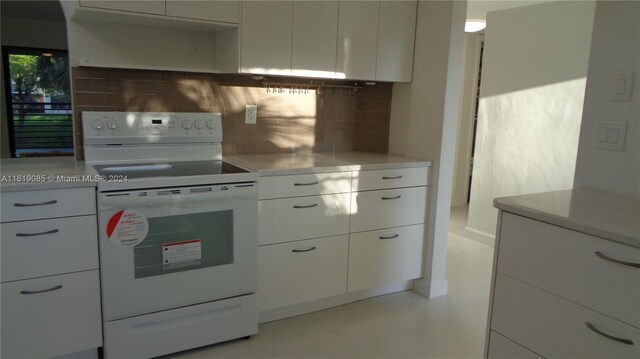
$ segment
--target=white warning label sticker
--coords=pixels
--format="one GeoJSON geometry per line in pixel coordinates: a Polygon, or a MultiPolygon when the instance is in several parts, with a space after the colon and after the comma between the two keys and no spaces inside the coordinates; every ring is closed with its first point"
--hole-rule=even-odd
{"type": "Polygon", "coordinates": [[[193,239],[195,240],[182,241],[180,242],[166,243],[162,245],[163,263],[163,270],[178,268],[188,266],[201,264],[202,253],[201,248],[201,239],[193,239]]]}

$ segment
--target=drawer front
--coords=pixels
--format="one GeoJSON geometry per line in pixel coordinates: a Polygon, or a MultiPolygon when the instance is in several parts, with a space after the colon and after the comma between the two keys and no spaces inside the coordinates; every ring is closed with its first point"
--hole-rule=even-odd
{"type": "Polygon", "coordinates": [[[283,198],[292,197],[317,195],[322,194],[347,193],[351,191],[351,172],[334,172],[332,173],[325,173],[298,175],[282,176],[259,177],[259,199],[265,199],[283,198]]]}
{"type": "Polygon", "coordinates": [[[96,214],[95,195],[95,188],[64,189],[35,191],[15,192],[2,193],[1,214],[1,221],[4,222],[27,220],[74,216],[79,215],[96,214]]]}
{"type": "Polygon", "coordinates": [[[581,306],[502,274],[498,273],[496,278],[491,329],[545,357],[552,358],[640,358],[640,329],[631,326],[581,306]],[[624,344],[597,333],[587,327],[587,322],[599,330],[609,335],[633,341],[634,345],[624,344]]]}
{"type": "Polygon", "coordinates": [[[1,284],[2,313],[2,357],[51,357],[102,346],[99,275],[97,270],[76,273],[1,284]],[[33,294],[20,294],[24,291],[40,291],[59,287],[60,289],[33,294]]]}
{"type": "Polygon", "coordinates": [[[258,247],[258,301],[260,310],[267,310],[305,302],[346,293],[348,237],[347,235],[258,247]]]}
{"type": "Polygon", "coordinates": [[[427,197],[427,187],[415,187],[409,188],[376,191],[360,192],[351,194],[351,210],[352,214],[351,219],[350,232],[356,232],[424,223],[427,197]]]}
{"type": "Polygon", "coordinates": [[[359,233],[350,235],[349,251],[348,292],[375,287],[383,284],[418,278],[422,276],[422,263],[424,224],[404,227],[394,228],[383,230],[359,233]]]}
{"type": "Polygon", "coordinates": [[[350,194],[341,194],[270,200],[263,200],[259,202],[259,225],[260,233],[259,244],[263,245],[312,238],[344,234],[349,233],[349,220],[350,194]]]}
{"type": "Polygon", "coordinates": [[[364,171],[354,172],[352,183],[352,191],[358,191],[384,189],[404,187],[422,186],[426,186],[428,182],[428,167],[418,167],[416,168],[402,168],[364,171]]]}
{"type": "Polygon", "coordinates": [[[54,219],[16,222],[0,224],[1,276],[2,282],[94,269],[98,269],[97,229],[96,215],[54,219]]]}
{"type": "Polygon", "coordinates": [[[515,342],[514,342],[494,331],[490,331],[490,336],[488,352],[488,359],[542,359],[542,357],[532,352],[515,342]]]}
{"type": "Polygon", "coordinates": [[[503,213],[498,258],[498,271],[570,300],[640,328],[640,269],[606,260],[597,256],[595,252],[629,262],[640,263],[640,249],[635,248],[507,213],[503,213]]]}

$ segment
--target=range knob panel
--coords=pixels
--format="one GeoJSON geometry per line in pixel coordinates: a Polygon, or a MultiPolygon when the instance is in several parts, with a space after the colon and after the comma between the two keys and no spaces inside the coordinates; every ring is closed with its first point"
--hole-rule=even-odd
{"type": "Polygon", "coordinates": [[[194,123],[194,127],[197,129],[202,129],[203,127],[203,121],[200,119],[196,119],[194,123]]]}
{"type": "Polygon", "coordinates": [[[92,122],[92,127],[97,130],[100,130],[104,128],[104,124],[103,123],[100,119],[97,119],[92,122]]]}
{"type": "Polygon", "coordinates": [[[187,130],[191,129],[193,125],[191,120],[187,119],[184,119],[182,122],[182,127],[187,130]]]}

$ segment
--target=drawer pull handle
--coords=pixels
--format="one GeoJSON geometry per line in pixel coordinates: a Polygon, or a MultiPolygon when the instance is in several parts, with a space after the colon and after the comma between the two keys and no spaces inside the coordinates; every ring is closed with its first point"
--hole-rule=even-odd
{"type": "Polygon", "coordinates": [[[403,196],[400,195],[398,195],[394,197],[381,197],[381,200],[392,200],[399,199],[403,196]]]}
{"type": "Polygon", "coordinates": [[[385,180],[396,179],[400,179],[404,176],[401,175],[397,175],[399,176],[383,176],[382,179],[385,180]]]}
{"type": "Polygon", "coordinates": [[[301,209],[317,207],[319,205],[316,203],[309,205],[294,205],[293,208],[296,209],[301,209]]]}
{"type": "Polygon", "coordinates": [[[634,343],[632,340],[616,337],[605,333],[599,330],[589,322],[585,322],[585,324],[588,328],[597,333],[610,339],[629,345],[634,345],[634,343]]]}
{"type": "Polygon", "coordinates": [[[316,182],[302,183],[294,183],[294,186],[308,186],[320,184],[319,183],[318,181],[314,181],[316,182]]]}
{"type": "Polygon", "coordinates": [[[36,233],[16,233],[16,236],[19,237],[28,237],[45,235],[57,233],[60,231],[57,229],[52,229],[52,230],[36,233]]]}
{"type": "Polygon", "coordinates": [[[318,247],[314,246],[307,249],[293,249],[292,252],[294,253],[298,253],[309,252],[314,250],[318,247]]]}
{"type": "Polygon", "coordinates": [[[595,251],[594,254],[599,257],[606,260],[614,262],[620,264],[637,268],[640,268],[640,263],[637,263],[625,261],[613,258],[606,255],[598,251],[595,251]]]}
{"type": "Polygon", "coordinates": [[[52,201],[48,201],[37,203],[14,203],[14,206],[17,207],[24,207],[41,206],[55,204],[59,202],[56,200],[50,200],[52,201]]]}
{"type": "Polygon", "coordinates": [[[379,239],[383,240],[387,239],[391,239],[398,238],[399,236],[399,234],[394,234],[396,235],[384,236],[379,236],[379,239]]]}
{"type": "Polygon", "coordinates": [[[63,287],[62,285],[58,285],[51,288],[42,290],[32,291],[24,290],[19,293],[26,295],[32,294],[36,294],[54,291],[57,290],[62,289],[63,287]]]}

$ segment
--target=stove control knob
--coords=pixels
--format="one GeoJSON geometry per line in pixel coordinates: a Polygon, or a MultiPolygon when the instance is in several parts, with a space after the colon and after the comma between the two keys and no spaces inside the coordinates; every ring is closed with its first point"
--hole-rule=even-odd
{"type": "Polygon", "coordinates": [[[186,119],[182,121],[182,127],[187,130],[192,128],[192,124],[191,120],[186,119]]]}
{"type": "Polygon", "coordinates": [[[103,128],[103,124],[101,120],[99,119],[97,119],[92,122],[92,127],[97,130],[101,130],[103,128]]]}
{"type": "Polygon", "coordinates": [[[215,128],[215,124],[214,120],[210,119],[207,122],[207,126],[210,130],[211,129],[215,128]]]}
{"type": "Polygon", "coordinates": [[[197,119],[194,123],[194,127],[197,129],[202,129],[203,127],[203,121],[201,119],[197,119]]]}
{"type": "Polygon", "coordinates": [[[117,122],[113,119],[109,119],[105,122],[107,123],[107,127],[112,130],[117,128],[118,127],[117,122]]]}

